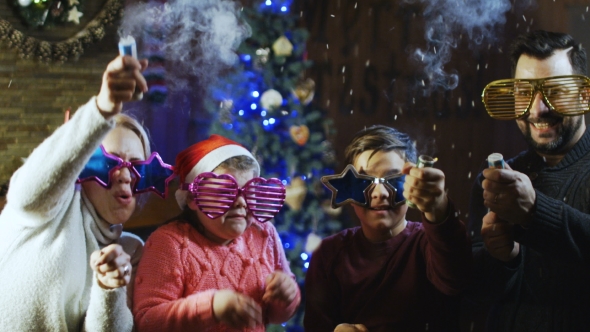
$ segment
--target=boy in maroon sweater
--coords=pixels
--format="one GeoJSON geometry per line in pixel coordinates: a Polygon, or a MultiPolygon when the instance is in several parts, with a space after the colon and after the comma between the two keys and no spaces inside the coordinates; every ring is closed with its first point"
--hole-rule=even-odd
{"type": "Polygon", "coordinates": [[[385,126],[373,126],[358,133],[346,149],[345,158],[349,165],[342,174],[324,177],[322,182],[333,191],[332,205],[337,207],[351,202],[362,226],[345,230],[325,239],[317,250],[313,253],[306,279],[306,311],[304,321],[305,331],[458,331],[457,296],[469,281],[471,251],[464,224],[457,218],[457,213],[445,192],[444,173],[437,168],[415,168],[416,152],[414,144],[406,134],[385,126]],[[405,221],[407,208],[406,199],[422,211],[422,222],[405,221]]]}

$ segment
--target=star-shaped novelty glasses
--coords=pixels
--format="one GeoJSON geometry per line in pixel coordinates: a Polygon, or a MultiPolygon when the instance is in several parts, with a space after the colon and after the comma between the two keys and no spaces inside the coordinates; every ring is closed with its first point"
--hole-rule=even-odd
{"type": "Polygon", "coordinates": [[[167,194],[169,182],[174,178],[172,166],[164,163],[157,152],[153,152],[147,160],[143,161],[135,161],[127,162],[116,156],[108,153],[101,144],[93,154],[79,176],[77,183],[81,183],[87,181],[96,181],[98,184],[107,189],[111,187],[111,173],[123,167],[129,168],[132,176],[136,179],[133,190],[133,194],[137,194],[152,191],[164,199],[167,194]]]}
{"type": "Polygon", "coordinates": [[[386,189],[389,193],[389,202],[392,209],[405,203],[405,199],[403,196],[403,186],[405,179],[405,175],[401,174],[395,174],[384,178],[380,178],[358,173],[352,164],[348,164],[342,173],[328,176],[322,176],[321,181],[326,187],[332,191],[331,206],[335,208],[351,203],[356,204],[363,207],[370,208],[371,202],[371,192],[377,184],[383,184],[386,189]]]}

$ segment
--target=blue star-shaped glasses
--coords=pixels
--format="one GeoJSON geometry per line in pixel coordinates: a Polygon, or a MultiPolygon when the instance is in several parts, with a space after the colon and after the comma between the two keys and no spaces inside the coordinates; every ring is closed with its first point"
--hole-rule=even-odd
{"type": "Polygon", "coordinates": [[[152,191],[164,199],[167,194],[169,182],[174,178],[172,166],[164,163],[157,152],[153,152],[147,160],[143,161],[135,161],[127,162],[116,156],[108,153],[101,144],[93,154],[79,176],[77,183],[81,183],[87,181],[96,181],[98,184],[107,189],[111,187],[111,183],[110,179],[113,172],[123,167],[128,167],[132,175],[136,180],[132,189],[134,194],[145,193],[143,192],[152,191]]]}
{"type": "Polygon", "coordinates": [[[321,181],[326,187],[332,191],[331,206],[335,208],[351,203],[370,209],[371,193],[376,184],[383,184],[386,189],[389,193],[390,205],[393,208],[405,204],[405,199],[403,196],[403,185],[405,181],[405,175],[401,174],[395,174],[384,178],[380,178],[358,173],[352,164],[348,164],[342,173],[328,176],[322,176],[321,181]]]}

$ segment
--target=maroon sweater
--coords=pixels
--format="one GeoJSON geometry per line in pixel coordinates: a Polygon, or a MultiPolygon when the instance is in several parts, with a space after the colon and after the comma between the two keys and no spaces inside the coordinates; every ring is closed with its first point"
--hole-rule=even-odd
{"type": "Polygon", "coordinates": [[[348,229],[323,240],[321,246],[313,254],[306,277],[305,331],[332,331],[340,323],[364,324],[370,332],[387,331],[458,331],[457,295],[466,287],[470,276],[471,250],[464,224],[456,218],[450,218],[443,223],[436,225],[425,222],[408,222],[406,229],[393,238],[381,243],[372,243],[367,240],[359,227],[348,229]]]}

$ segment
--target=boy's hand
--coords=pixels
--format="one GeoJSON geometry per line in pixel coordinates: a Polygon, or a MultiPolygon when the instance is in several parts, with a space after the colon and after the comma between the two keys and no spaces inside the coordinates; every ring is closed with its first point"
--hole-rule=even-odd
{"type": "Polygon", "coordinates": [[[266,277],[266,287],[265,292],[262,299],[265,302],[269,302],[275,300],[281,301],[290,304],[294,300],[297,295],[298,286],[294,280],[287,274],[281,271],[276,271],[266,277]]]}
{"type": "Polygon", "coordinates": [[[360,324],[348,324],[344,323],[346,324],[340,324],[335,328],[334,332],[369,332],[369,331],[364,325],[360,324]]]}
{"type": "Polygon", "coordinates": [[[481,234],[486,247],[491,256],[499,260],[506,262],[511,260],[517,256],[519,252],[519,244],[513,240],[513,226],[507,222],[502,220],[493,212],[488,212],[483,218],[481,234]]]}
{"type": "Polygon", "coordinates": [[[416,205],[420,211],[424,213],[427,220],[433,223],[439,223],[445,221],[448,215],[448,199],[444,189],[445,185],[445,175],[441,170],[429,167],[421,168],[417,168],[413,163],[406,163],[401,172],[406,175],[403,194],[405,198],[416,205]]]}
{"type": "Polygon", "coordinates": [[[128,285],[130,281],[132,270],[132,266],[130,262],[130,257],[123,249],[121,245],[117,244],[112,244],[100,250],[98,250],[92,253],[90,257],[90,267],[96,272],[99,284],[102,288],[111,289],[122,287],[128,285]]]}
{"type": "Polygon", "coordinates": [[[231,290],[218,290],[213,297],[213,314],[216,319],[232,328],[238,329],[247,328],[253,328],[263,323],[262,320],[262,310],[256,301],[246,295],[235,292],[231,290]]]}
{"type": "Polygon", "coordinates": [[[148,88],[147,83],[141,72],[147,68],[148,63],[146,59],[139,61],[130,56],[119,56],[109,63],[103,75],[101,88],[96,100],[98,108],[106,119],[121,112],[122,108],[122,103],[132,100],[136,87],[143,92],[147,92],[148,88]]]}

